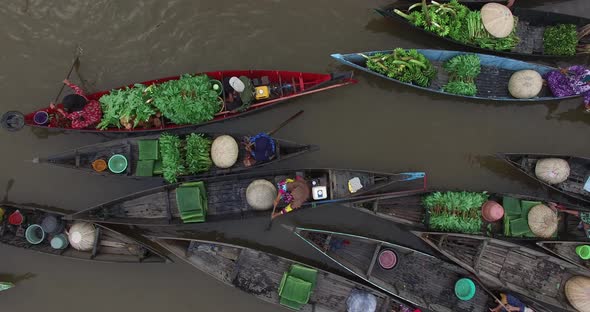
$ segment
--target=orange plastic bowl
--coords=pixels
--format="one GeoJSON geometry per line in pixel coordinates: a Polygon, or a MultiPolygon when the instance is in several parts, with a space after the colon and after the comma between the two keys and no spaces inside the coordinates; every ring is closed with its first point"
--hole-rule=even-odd
{"type": "Polygon", "coordinates": [[[96,159],[98,160],[93,161],[92,166],[93,169],[98,172],[102,172],[107,169],[107,164],[105,160],[101,159],[96,159]]]}

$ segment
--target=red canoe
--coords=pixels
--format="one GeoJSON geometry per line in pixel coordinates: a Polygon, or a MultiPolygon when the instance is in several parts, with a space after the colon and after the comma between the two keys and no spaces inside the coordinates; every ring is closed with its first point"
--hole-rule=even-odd
{"type": "MultiPolygon", "coordinates": [[[[24,124],[29,126],[62,130],[89,132],[111,132],[118,133],[155,132],[181,128],[200,126],[240,116],[266,108],[272,107],[289,99],[346,85],[357,82],[352,79],[353,72],[349,72],[337,74],[325,74],[264,70],[243,70],[241,71],[220,71],[203,73],[213,79],[221,81],[225,78],[235,76],[245,76],[264,85],[269,85],[273,91],[268,99],[255,101],[251,104],[247,110],[241,112],[229,111],[224,110],[216,114],[213,120],[197,124],[175,124],[165,120],[160,127],[127,129],[114,127],[101,130],[95,128],[75,129],[36,124],[33,118],[36,112],[50,110],[47,107],[34,111],[24,116],[24,124]]],[[[3,118],[3,126],[9,130],[13,130],[10,125],[6,126],[6,120],[13,125],[20,123],[14,121],[16,112],[7,112],[3,118]]],[[[140,83],[146,86],[162,83],[171,80],[177,80],[181,76],[174,76],[140,83]]],[[[111,91],[103,91],[88,95],[88,99],[98,99],[111,91]]]]}

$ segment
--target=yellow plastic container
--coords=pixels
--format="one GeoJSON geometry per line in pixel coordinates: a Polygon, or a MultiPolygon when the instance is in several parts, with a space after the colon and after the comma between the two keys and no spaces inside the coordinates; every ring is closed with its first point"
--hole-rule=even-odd
{"type": "Polygon", "coordinates": [[[270,91],[268,86],[260,86],[255,88],[255,99],[258,100],[268,99],[270,96],[270,91]]]}

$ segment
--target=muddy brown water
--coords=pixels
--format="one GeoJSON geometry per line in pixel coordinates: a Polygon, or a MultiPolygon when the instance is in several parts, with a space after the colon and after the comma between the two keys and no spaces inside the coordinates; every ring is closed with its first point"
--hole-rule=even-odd
{"type": "MultiPolygon", "coordinates": [[[[370,9],[387,2],[352,0],[328,1],[297,0],[205,1],[74,1],[7,0],[0,2],[0,77],[1,111],[16,109],[27,113],[54,98],[79,46],[83,49],[79,74],[91,92],[124,84],[183,73],[223,69],[279,69],[316,72],[348,70],[328,57],[332,53],[408,47],[453,49],[457,48],[384,20],[370,9]]],[[[590,156],[587,144],[590,115],[582,115],[580,99],[544,104],[515,104],[463,100],[414,90],[365,74],[357,73],[358,84],[297,99],[279,108],[210,127],[206,129],[257,132],[271,129],[298,110],[304,108],[305,114],[277,134],[282,138],[321,145],[321,150],[280,166],[299,167],[340,167],[392,171],[422,170],[428,172],[429,185],[434,188],[458,188],[544,195],[545,191],[532,181],[491,157],[497,151],[546,152],[590,156]]],[[[165,265],[122,265],[84,262],[37,254],[0,245],[0,276],[18,281],[18,287],[0,294],[0,311],[275,311],[279,309],[224,285],[181,262],[165,265]]],[[[105,140],[98,135],[51,133],[26,129],[16,133],[0,132],[3,154],[0,164],[0,185],[5,185],[5,199],[17,202],[31,202],[78,210],[157,184],[91,176],[63,169],[31,164],[30,158],[105,140]]],[[[281,220],[287,224],[314,225],[374,236],[419,248],[425,247],[401,228],[338,206],[331,207],[306,211],[281,220]]],[[[206,237],[243,241],[317,263],[323,262],[320,256],[279,225],[265,232],[267,221],[258,219],[203,227],[202,234],[206,237]]],[[[538,2],[542,9],[571,14],[589,14],[587,0],[553,1],[519,0],[519,4],[538,2]]],[[[575,62],[589,62],[584,57],[575,62]]]]}

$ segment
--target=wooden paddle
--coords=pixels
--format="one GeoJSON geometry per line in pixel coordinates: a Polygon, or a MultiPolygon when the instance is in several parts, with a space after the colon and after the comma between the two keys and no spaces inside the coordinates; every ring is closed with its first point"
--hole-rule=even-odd
{"type": "MultiPolygon", "coordinates": [[[[79,54],[78,54],[75,59],[71,66],[67,75],[65,79],[69,79],[75,67],[76,71],[77,69],[78,71],[80,62],[79,59],[79,54]]],[[[65,87],[65,83],[64,85],[63,83],[54,101],[54,103],[57,103],[65,87]]]]}

